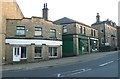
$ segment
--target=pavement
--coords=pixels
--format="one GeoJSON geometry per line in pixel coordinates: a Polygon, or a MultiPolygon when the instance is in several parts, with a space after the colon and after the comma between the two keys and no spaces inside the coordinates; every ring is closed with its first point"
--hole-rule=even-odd
{"type": "Polygon", "coordinates": [[[101,52],[88,54],[77,56],[71,57],[67,57],[56,59],[49,60],[47,61],[43,61],[31,63],[19,64],[12,64],[2,65],[2,71],[7,71],[22,70],[27,70],[35,68],[44,68],[54,66],[67,64],[77,62],[86,62],[92,60],[98,59],[103,57],[107,55],[113,54],[119,52],[117,51],[113,51],[111,52],[101,52]]]}

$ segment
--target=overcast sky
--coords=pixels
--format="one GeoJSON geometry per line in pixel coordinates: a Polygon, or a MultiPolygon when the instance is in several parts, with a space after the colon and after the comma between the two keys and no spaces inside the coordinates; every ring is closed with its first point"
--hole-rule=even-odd
{"type": "Polygon", "coordinates": [[[42,14],[43,4],[46,3],[48,4],[49,12],[49,17],[48,15],[49,20],[50,20],[54,21],[63,17],[67,17],[78,21],[81,22],[86,23],[84,24],[90,25],[96,21],[96,13],[99,13],[100,15],[100,20],[102,21],[108,19],[108,18],[113,21],[117,23],[118,25],[118,4],[119,0],[16,0],[22,11],[25,17],[29,17],[34,16],[42,17],[42,14]]]}

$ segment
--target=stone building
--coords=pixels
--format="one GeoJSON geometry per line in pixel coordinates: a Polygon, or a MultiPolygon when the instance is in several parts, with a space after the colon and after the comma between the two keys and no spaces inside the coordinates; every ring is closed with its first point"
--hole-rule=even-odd
{"type": "Polygon", "coordinates": [[[104,21],[100,21],[100,17],[99,13],[97,13],[96,20],[97,21],[93,24],[92,25],[93,28],[98,29],[99,43],[100,51],[111,51],[116,49],[117,47],[117,34],[116,23],[111,21],[111,20],[108,19],[104,21]]]}
{"type": "Polygon", "coordinates": [[[98,43],[98,30],[95,29],[85,24],[71,19],[66,17],[59,19],[54,22],[54,23],[58,24],[63,25],[63,33],[62,37],[63,43],[62,50],[63,48],[63,56],[74,56],[87,53],[97,52],[99,50],[98,47],[99,43],[98,45],[99,41],[98,43]]]}
{"type": "Polygon", "coordinates": [[[2,52],[2,57],[3,63],[8,63],[21,62],[32,62],[44,60],[47,60],[51,58],[58,58],[62,57],[62,27],[61,25],[57,25],[52,22],[53,21],[48,20],[48,11],[47,4],[44,4],[43,13],[43,17],[36,17],[34,16],[30,18],[25,18],[22,13],[20,9],[15,0],[11,0],[10,2],[2,2],[2,9],[4,16],[2,16],[2,18],[3,24],[1,28],[2,28],[2,33],[0,33],[1,38],[2,36],[2,41],[0,38],[2,45],[1,49],[3,49],[2,52]]]}
{"type": "Polygon", "coordinates": [[[120,51],[120,26],[118,26],[117,29],[117,36],[118,42],[117,40],[118,44],[118,48],[120,51]]]}
{"type": "Polygon", "coordinates": [[[17,5],[15,0],[6,0],[8,1],[4,0],[1,0],[0,3],[0,20],[1,18],[0,25],[1,25],[0,28],[0,46],[1,44],[0,49],[0,61],[3,63],[5,63],[5,49],[6,51],[5,46],[6,30],[6,20],[7,18],[16,19],[20,19],[24,17],[18,5],[17,5]]]}

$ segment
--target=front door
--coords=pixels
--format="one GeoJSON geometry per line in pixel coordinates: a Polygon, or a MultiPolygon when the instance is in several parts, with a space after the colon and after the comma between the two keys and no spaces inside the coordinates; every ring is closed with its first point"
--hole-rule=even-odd
{"type": "Polygon", "coordinates": [[[13,47],[13,61],[20,61],[21,55],[21,47],[13,47]]]}

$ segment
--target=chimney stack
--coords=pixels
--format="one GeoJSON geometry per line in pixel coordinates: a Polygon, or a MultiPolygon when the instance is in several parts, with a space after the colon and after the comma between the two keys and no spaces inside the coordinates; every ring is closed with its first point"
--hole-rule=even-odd
{"type": "Polygon", "coordinates": [[[97,13],[96,20],[97,23],[100,22],[100,17],[99,13],[97,13]]]}
{"type": "Polygon", "coordinates": [[[49,9],[47,7],[47,3],[44,3],[44,8],[42,9],[43,11],[43,19],[48,20],[48,11],[49,9]]]}

